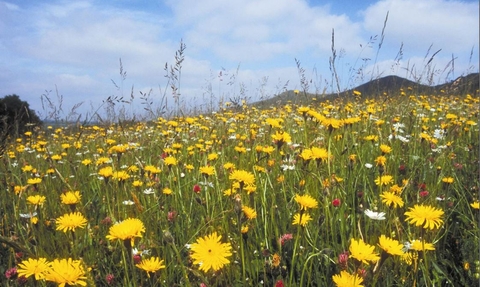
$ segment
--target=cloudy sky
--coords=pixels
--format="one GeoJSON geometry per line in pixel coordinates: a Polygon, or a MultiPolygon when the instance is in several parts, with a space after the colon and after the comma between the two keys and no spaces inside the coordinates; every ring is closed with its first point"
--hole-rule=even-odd
{"type": "Polygon", "coordinates": [[[17,94],[42,116],[48,113],[42,108],[41,95],[48,94],[52,100],[57,100],[57,95],[62,95],[64,112],[82,101],[81,113],[97,108],[109,95],[130,97],[133,86],[134,104],[129,106],[129,112],[142,112],[140,93],[151,91],[151,97],[157,106],[164,94],[170,106],[173,102],[164,69],[165,64],[174,65],[176,52],[182,39],[186,46],[180,80],[180,100],[185,107],[206,107],[220,101],[245,96],[251,101],[276,95],[286,89],[301,89],[300,78],[295,59],[299,61],[309,84],[309,92],[336,91],[329,64],[332,53],[332,30],[335,30],[336,67],[342,89],[351,88],[370,79],[393,74],[425,82],[433,72],[435,85],[472,72],[478,72],[479,56],[479,2],[475,0],[364,0],[360,1],[340,0],[314,1],[310,0],[180,0],[56,1],[25,0],[21,1],[0,1],[0,95],[17,94]],[[120,74],[120,58],[127,77],[122,81],[120,74]],[[382,30],[388,12],[388,18],[382,39],[382,30]]]}

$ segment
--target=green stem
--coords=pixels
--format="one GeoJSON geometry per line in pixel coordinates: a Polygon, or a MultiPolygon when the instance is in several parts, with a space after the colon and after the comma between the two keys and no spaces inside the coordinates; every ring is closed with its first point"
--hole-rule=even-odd
{"type": "MultiPolygon", "coordinates": [[[[171,245],[177,257],[177,262],[179,265],[183,265],[182,263],[182,259],[179,251],[176,247],[175,243],[171,242],[173,243],[171,245]]],[[[184,286],[191,286],[190,282],[189,281],[188,276],[184,267],[185,266],[182,266],[182,270],[183,276],[185,280],[186,285],[184,286]]]]}
{"type": "MultiPolygon", "coordinates": [[[[297,227],[297,232],[295,240],[293,252],[292,256],[292,260],[290,273],[289,278],[289,285],[287,286],[293,286],[293,279],[295,271],[296,252],[297,250],[299,240],[301,236],[300,234],[301,230],[301,226],[299,223],[297,227]]],[[[300,219],[303,214],[303,212],[300,212],[300,219]]]]}
{"type": "Polygon", "coordinates": [[[242,227],[241,220],[241,213],[238,213],[237,221],[239,234],[240,248],[241,257],[242,267],[242,274],[243,282],[246,286],[247,283],[246,278],[245,256],[244,251],[244,246],[243,237],[241,231],[242,227]]]}

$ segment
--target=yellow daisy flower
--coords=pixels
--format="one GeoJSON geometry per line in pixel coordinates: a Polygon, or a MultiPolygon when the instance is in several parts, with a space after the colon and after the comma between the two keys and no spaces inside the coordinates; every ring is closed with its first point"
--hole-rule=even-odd
{"type": "Polygon", "coordinates": [[[479,208],[480,210],[480,202],[478,201],[476,201],[472,203],[469,205],[473,208],[478,210],[479,208]]]}
{"type": "Polygon", "coordinates": [[[64,232],[68,232],[66,231],[71,230],[74,232],[76,228],[84,228],[87,223],[87,221],[85,217],[79,212],[75,212],[67,214],[66,214],[56,219],[56,223],[57,225],[56,230],[60,230],[64,232]]]}
{"type": "Polygon", "coordinates": [[[379,186],[382,185],[388,185],[392,183],[393,183],[393,177],[390,175],[382,175],[384,176],[380,176],[375,179],[375,184],[379,186]]]}
{"type": "Polygon", "coordinates": [[[360,284],[363,283],[363,278],[359,276],[356,274],[351,274],[344,270],[340,272],[340,274],[333,275],[332,278],[337,287],[362,287],[365,286],[360,284]]]}
{"type": "Polygon", "coordinates": [[[382,153],[383,154],[387,154],[391,152],[392,150],[392,148],[390,146],[383,144],[380,145],[380,149],[382,153]]]}
{"type": "Polygon", "coordinates": [[[386,235],[381,235],[379,239],[379,247],[385,251],[387,253],[393,255],[402,255],[404,254],[403,249],[404,246],[397,240],[392,239],[385,236],[386,235]]]}
{"type": "Polygon", "coordinates": [[[351,257],[356,259],[366,264],[369,264],[369,260],[371,262],[375,262],[379,260],[380,258],[377,253],[374,253],[374,246],[367,244],[361,239],[357,240],[353,239],[351,239],[351,243],[349,248],[350,254],[351,257]]]}
{"type": "Polygon", "coordinates": [[[40,178],[31,178],[27,180],[27,184],[31,185],[35,185],[41,183],[42,181],[42,179],[40,178]]]}
{"type": "Polygon", "coordinates": [[[23,260],[18,266],[18,271],[17,269],[18,275],[19,277],[23,276],[26,278],[33,276],[35,277],[35,280],[40,280],[45,278],[45,274],[49,268],[49,264],[46,259],[47,258],[42,258],[36,259],[30,258],[26,260],[23,260]]]}
{"type": "Polygon", "coordinates": [[[81,198],[80,191],[69,191],[60,195],[62,205],[63,204],[67,204],[67,205],[79,203],[81,198]]]}
{"type": "Polygon", "coordinates": [[[444,213],[443,210],[437,209],[431,206],[419,205],[414,205],[414,207],[408,209],[410,210],[404,213],[407,217],[405,221],[406,221],[417,226],[422,226],[426,229],[427,228],[432,229],[438,228],[442,225],[443,221],[441,218],[444,213]]]}
{"type": "Polygon", "coordinates": [[[433,244],[431,243],[426,243],[425,241],[419,240],[412,240],[412,242],[410,244],[409,249],[417,251],[431,250],[435,250],[435,248],[433,244]]]}
{"type": "Polygon", "coordinates": [[[442,177],[442,182],[446,183],[447,184],[452,184],[454,182],[454,178],[452,177],[444,177],[443,179],[442,177]]]}
{"type": "Polygon", "coordinates": [[[244,213],[246,217],[247,218],[251,220],[252,219],[256,218],[257,216],[257,214],[255,210],[254,209],[247,206],[242,206],[242,210],[244,213]]]}
{"type": "Polygon", "coordinates": [[[300,225],[303,227],[305,227],[306,226],[308,222],[312,220],[312,218],[309,214],[305,213],[301,214],[300,213],[296,213],[294,216],[294,218],[292,224],[295,225],[300,225]]]}
{"type": "Polygon", "coordinates": [[[318,201],[311,196],[309,195],[300,195],[296,194],[294,200],[300,205],[301,209],[302,210],[306,210],[309,208],[317,208],[318,206],[318,201]]]}
{"type": "Polygon", "coordinates": [[[157,257],[153,257],[146,259],[142,259],[140,263],[135,265],[137,267],[147,272],[147,276],[150,277],[150,273],[154,273],[159,270],[165,268],[164,261],[165,260],[161,260],[157,257]]]}
{"type": "Polygon", "coordinates": [[[221,236],[218,236],[216,232],[213,233],[202,238],[198,238],[197,241],[190,246],[192,253],[193,264],[198,264],[200,269],[206,273],[211,269],[214,271],[218,271],[226,264],[230,263],[229,257],[233,254],[231,251],[232,247],[230,243],[221,243],[221,236]]]}
{"type": "Polygon", "coordinates": [[[66,259],[56,259],[50,263],[50,268],[45,275],[45,279],[59,284],[58,286],[63,287],[66,285],[70,286],[74,286],[78,285],[83,286],[87,286],[85,272],[81,260],[74,260],[71,258],[66,259]]]}
{"type": "Polygon", "coordinates": [[[33,196],[28,196],[27,199],[26,199],[29,204],[35,205],[39,205],[43,204],[46,200],[46,198],[45,196],[35,195],[33,196]]]}
{"type": "Polygon", "coordinates": [[[255,177],[253,173],[243,170],[235,170],[230,174],[229,179],[234,181],[240,183],[241,186],[246,185],[254,185],[255,181],[255,177]]]}
{"type": "Polygon", "coordinates": [[[134,218],[129,218],[121,222],[117,223],[110,227],[109,231],[109,235],[106,236],[106,238],[112,241],[116,239],[119,239],[124,241],[130,239],[132,242],[135,237],[142,237],[142,233],[146,231],[143,222],[138,219],[134,218]]]}
{"type": "Polygon", "coordinates": [[[210,176],[215,174],[215,170],[214,166],[204,166],[199,168],[200,173],[206,176],[210,176]]]}
{"type": "Polygon", "coordinates": [[[389,191],[385,191],[379,196],[382,198],[382,202],[387,205],[392,206],[395,208],[404,206],[404,203],[401,197],[399,196],[394,192],[389,191]]]}

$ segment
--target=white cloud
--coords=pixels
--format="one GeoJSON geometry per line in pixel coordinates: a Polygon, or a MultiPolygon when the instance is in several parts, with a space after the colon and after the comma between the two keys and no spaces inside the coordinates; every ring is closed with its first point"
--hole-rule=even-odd
{"type": "Polygon", "coordinates": [[[379,25],[384,23],[378,23],[379,19],[384,19],[387,11],[389,12],[385,35],[386,44],[395,47],[399,47],[400,43],[403,42],[405,51],[411,53],[419,53],[426,54],[429,47],[433,44],[434,49],[441,49],[448,55],[452,53],[458,54],[463,53],[468,53],[474,45],[478,47],[479,38],[478,19],[478,3],[468,2],[437,0],[383,0],[367,8],[364,13],[364,28],[368,31],[380,33],[379,25]]]}
{"type": "MultiPolygon", "coordinates": [[[[478,71],[478,3],[440,0],[386,0],[375,2],[359,14],[335,14],[331,12],[331,4],[313,6],[310,0],[232,0],[227,3],[222,0],[169,0],[163,10],[146,10],[136,4],[134,11],[128,8],[134,2],[123,2],[122,7],[98,1],[55,1],[12,4],[0,1],[0,95],[16,93],[30,102],[35,109],[39,109],[39,95],[46,90],[54,90],[56,86],[70,105],[80,101],[97,103],[111,95],[120,93],[111,82],[111,78],[120,85],[119,57],[128,76],[123,84],[124,94],[129,94],[134,84],[136,97],[139,91],[146,92],[151,88],[157,98],[164,94],[167,82],[163,68],[166,62],[174,65],[174,55],[182,38],[187,47],[182,67],[181,84],[182,99],[190,105],[201,106],[200,100],[208,100],[210,84],[215,98],[227,97],[239,92],[241,86],[247,90],[247,96],[256,99],[262,93],[271,96],[280,92],[287,81],[289,89],[299,88],[299,77],[294,58],[299,59],[308,79],[312,79],[311,89],[328,87],[332,77],[329,69],[332,29],[335,29],[335,46],[338,56],[336,65],[343,89],[362,83],[355,73],[362,67],[366,79],[370,78],[379,39],[367,46],[370,36],[380,34],[386,13],[390,10],[385,36],[385,41],[375,67],[382,75],[395,74],[405,77],[407,68],[418,74],[424,73],[425,61],[424,56],[432,43],[431,56],[437,49],[442,49],[430,67],[440,70],[447,66],[454,53],[456,76],[468,69],[468,59],[471,48],[475,46],[472,62],[475,66],[472,71],[478,71]],[[395,67],[393,59],[403,41],[403,57],[395,67]],[[234,85],[226,85],[238,66],[240,66],[234,85]],[[218,75],[223,66],[226,74],[220,82],[218,75]]],[[[447,72],[437,71],[443,78],[447,72]]]]}
{"type": "Polygon", "coordinates": [[[178,25],[186,28],[186,42],[201,51],[205,49],[228,61],[235,62],[251,62],[272,60],[282,55],[289,55],[292,59],[296,54],[300,54],[305,50],[317,50],[324,54],[330,52],[332,28],[336,30],[336,45],[343,47],[349,51],[358,49],[351,43],[361,43],[361,38],[357,35],[361,26],[351,21],[344,15],[330,15],[327,7],[309,7],[305,1],[298,0],[288,1],[284,0],[280,1],[245,1],[235,0],[226,5],[221,0],[203,1],[184,0],[170,3],[178,21],[178,25]]]}

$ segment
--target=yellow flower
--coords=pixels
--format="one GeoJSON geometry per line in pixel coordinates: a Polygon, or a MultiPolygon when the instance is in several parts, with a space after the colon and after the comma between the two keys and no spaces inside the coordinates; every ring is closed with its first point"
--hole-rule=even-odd
{"type": "Polygon", "coordinates": [[[245,147],[238,145],[240,146],[235,146],[234,149],[236,151],[239,153],[246,153],[247,149],[245,147]]]}
{"type": "Polygon", "coordinates": [[[18,275],[19,277],[24,276],[27,278],[33,275],[35,278],[35,280],[40,280],[45,278],[45,274],[49,268],[49,264],[45,258],[34,259],[30,258],[27,260],[23,260],[18,266],[18,271],[17,269],[18,275]]]}
{"type": "Polygon", "coordinates": [[[80,285],[81,286],[87,286],[85,272],[81,260],[74,260],[71,258],[66,259],[56,259],[50,263],[50,269],[46,272],[45,278],[47,281],[51,281],[57,283],[59,287],[80,285]]]}
{"type": "Polygon", "coordinates": [[[254,209],[247,206],[242,206],[242,210],[247,218],[251,220],[252,219],[256,218],[257,216],[257,214],[255,210],[254,209]]]}
{"type": "Polygon", "coordinates": [[[215,174],[215,168],[212,166],[204,166],[199,168],[200,173],[201,173],[206,176],[210,176],[215,174]]]}
{"type": "Polygon", "coordinates": [[[330,130],[328,131],[333,131],[333,129],[337,129],[343,126],[343,122],[341,120],[333,118],[323,118],[321,122],[321,124],[326,128],[330,130]]]}
{"type": "Polygon", "coordinates": [[[130,178],[130,175],[125,171],[115,171],[112,175],[112,177],[113,179],[119,181],[117,182],[122,182],[130,178]]]}
{"type": "Polygon", "coordinates": [[[337,287],[361,287],[365,286],[360,284],[363,282],[363,278],[359,276],[356,274],[351,274],[346,271],[343,270],[339,273],[341,274],[333,275],[332,278],[337,287]]]}
{"type": "Polygon", "coordinates": [[[225,190],[224,189],[223,193],[225,196],[229,196],[233,194],[235,194],[236,191],[235,188],[230,188],[225,190]]]}
{"type": "Polygon", "coordinates": [[[98,173],[99,175],[105,178],[111,177],[113,174],[113,168],[110,166],[102,168],[98,171],[98,173]]]}
{"type": "Polygon", "coordinates": [[[207,158],[210,162],[211,161],[218,159],[218,154],[216,153],[212,153],[208,155],[207,158]]]}
{"type": "Polygon", "coordinates": [[[31,178],[27,180],[27,184],[31,185],[35,185],[41,183],[42,181],[42,179],[40,178],[31,178]]]}
{"type": "Polygon", "coordinates": [[[33,166],[31,165],[26,165],[24,166],[20,169],[24,172],[29,172],[33,170],[33,166]]]}
{"type": "Polygon", "coordinates": [[[349,156],[349,160],[353,163],[355,163],[357,159],[357,155],[355,154],[350,154],[349,156]]]}
{"type": "Polygon", "coordinates": [[[60,155],[52,155],[51,158],[53,160],[58,161],[62,159],[62,156],[60,155]]]}
{"type": "Polygon", "coordinates": [[[283,120],[280,118],[276,119],[278,118],[267,118],[265,121],[265,123],[269,125],[274,128],[282,128],[281,123],[283,120]]]}
{"type": "Polygon", "coordinates": [[[253,192],[257,191],[257,186],[254,184],[251,184],[247,185],[243,188],[247,193],[248,194],[252,193],[253,192]]]}
{"type": "Polygon", "coordinates": [[[290,143],[291,141],[291,137],[288,133],[281,131],[283,132],[275,131],[277,132],[273,135],[271,135],[271,136],[273,140],[277,145],[277,148],[279,148],[285,143],[290,143]]]}
{"type": "Polygon", "coordinates": [[[136,180],[132,182],[132,185],[135,187],[139,187],[143,186],[143,182],[139,180],[136,180]]]}
{"type": "Polygon", "coordinates": [[[385,191],[379,196],[382,198],[382,202],[387,205],[392,206],[392,204],[394,208],[399,207],[403,207],[404,205],[404,203],[401,197],[400,197],[394,192],[389,191],[385,191]]]}
{"type": "Polygon", "coordinates": [[[480,202],[478,201],[476,201],[472,203],[469,205],[473,208],[478,210],[479,208],[480,210],[480,202]]]}
{"type": "Polygon", "coordinates": [[[124,241],[128,239],[132,240],[136,237],[142,237],[142,233],[146,231],[143,222],[138,219],[134,218],[129,218],[121,222],[117,223],[110,227],[109,231],[109,235],[106,236],[106,238],[112,241],[116,239],[119,239],[124,241]]]}
{"type": "Polygon", "coordinates": [[[375,247],[365,243],[362,239],[356,240],[352,239],[351,242],[349,249],[350,253],[350,256],[366,264],[370,264],[369,263],[368,261],[374,262],[378,261],[380,257],[379,258],[378,254],[374,253],[374,249],[375,247]]]}
{"type": "Polygon", "coordinates": [[[231,170],[235,169],[235,164],[231,163],[232,162],[228,162],[224,164],[223,167],[225,170],[231,170]]]}
{"type": "Polygon", "coordinates": [[[43,204],[46,200],[46,197],[44,196],[37,195],[33,196],[28,196],[26,200],[31,204],[34,205],[39,205],[43,204]]]}
{"type": "Polygon", "coordinates": [[[61,203],[64,204],[75,204],[79,203],[81,198],[80,191],[69,191],[60,195],[61,199],[61,203]]]}
{"type": "Polygon", "coordinates": [[[365,137],[364,136],[364,140],[374,142],[378,141],[378,136],[374,135],[370,135],[365,137]]]}
{"type": "Polygon", "coordinates": [[[300,195],[296,194],[294,200],[300,205],[301,209],[302,210],[306,210],[309,208],[317,208],[318,204],[317,200],[312,197],[309,195],[300,195]]]}
{"type": "Polygon", "coordinates": [[[400,195],[402,192],[403,190],[404,189],[396,184],[392,186],[391,186],[389,190],[390,192],[400,195]]]}
{"type": "Polygon", "coordinates": [[[412,240],[411,245],[410,243],[409,249],[417,251],[431,250],[435,250],[435,248],[433,244],[431,243],[426,243],[425,241],[419,240],[412,240]]]}
{"type": "Polygon", "coordinates": [[[169,156],[164,159],[164,163],[168,166],[177,165],[177,161],[175,157],[171,156],[169,156]]]}
{"type": "Polygon", "coordinates": [[[132,165],[128,167],[127,170],[129,172],[134,173],[138,171],[139,169],[136,165],[132,165]]]}
{"type": "Polygon", "coordinates": [[[158,257],[152,257],[148,259],[142,259],[140,263],[135,265],[137,267],[147,272],[147,276],[150,277],[150,273],[153,273],[161,269],[165,268],[164,261],[159,259],[158,257]]]}
{"type": "Polygon", "coordinates": [[[97,166],[100,165],[107,163],[110,163],[112,160],[108,157],[100,157],[96,160],[96,164],[97,166]]]}
{"type": "Polygon", "coordinates": [[[379,166],[383,166],[381,167],[385,166],[385,165],[387,158],[384,156],[378,156],[375,160],[376,165],[379,166]]]}
{"type": "Polygon", "coordinates": [[[274,253],[272,257],[272,261],[271,263],[273,267],[278,267],[280,265],[281,261],[281,256],[276,253],[274,253]]]}
{"type": "Polygon", "coordinates": [[[390,146],[383,144],[380,145],[380,149],[382,153],[383,154],[387,154],[391,152],[392,150],[392,148],[390,146]]]}
{"type": "Polygon", "coordinates": [[[152,174],[157,174],[161,172],[161,170],[160,169],[156,167],[151,165],[146,165],[148,166],[145,166],[144,170],[149,173],[152,174]]]}
{"type": "Polygon", "coordinates": [[[442,182],[446,183],[447,184],[452,184],[454,182],[454,178],[452,177],[444,177],[443,179],[442,177],[442,182]]]}
{"type": "Polygon", "coordinates": [[[299,156],[305,161],[311,160],[313,158],[313,154],[311,149],[304,149],[299,156]]]}
{"type": "Polygon", "coordinates": [[[412,265],[413,261],[418,259],[418,255],[417,253],[407,252],[400,257],[402,261],[408,265],[412,265]]]}
{"type": "Polygon", "coordinates": [[[320,160],[326,162],[329,157],[330,156],[328,152],[325,148],[312,147],[311,150],[312,154],[312,158],[318,161],[320,160]]]}
{"type": "Polygon", "coordinates": [[[230,243],[221,243],[221,236],[218,236],[216,232],[213,233],[202,238],[198,238],[196,243],[191,244],[191,248],[192,254],[193,264],[199,264],[199,269],[207,273],[211,268],[214,272],[220,270],[222,267],[230,262],[228,258],[232,255],[231,251],[232,247],[230,243]]]}
{"type": "Polygon", "coordinates": [[[74,232],[76,228],[84,228],[87,222],[86,218],[79,212],[76,212],[72,213],[66,214],[56,219],[56,223],[57,225],[56,230],[60,230],[64,232],[68,232],[66,231],[71,230],[74,232]]]}
{"type": "Polygon", "coordinates": [[[390,175],[383,175],[378,177],[375,180],[376,185],[380,186],[381,185],[387,185],[392,183],[393,181],[393,177],[390,175]]]}
{"type": "Polygon", "coordinates": [[[163,188],[162,193],[168,195],[172,194],[172,192],[173,192],[170,188],[167,187],[163,188]]]}
{"type": "Polygon", "coordinates": [[[93,161],[89,159],[85,159],[81,161],[81,165],[82,164],[86,166],[90,165],[92,162],[93,161]]]}
{"type": "Polygon", "coordinates": [[[300,213],[296,213],[294,216],[294,218],[292,224],[295,225],[300,225],[303,227],[305,227],[306,226],[308,222],[312,220],[312,218],[309,214],[305,213],[301,214],[300,213]]]}
{"type": "Polygon", "coordinates": [[[404,254],[403,249],[403,244],[399,243],[399,241],[389,238],[384,235],[381,235],[379,239],[379,247],[389,254],[394,255],[402,255],[404,254]]]}
{"type": "Polygon", "coordinates": [[[264,146],[262,149],[263,152],[270,155],[271,154],[275,151],[275,147],[268,145],[270,146],[264,146]]]}
{"type": "Polygon", "coordinates": [[[440,217],[444,214],[443,210],[437,209],[431,206],[419,205],[414,205],[414,207],[408,209],[410,210],[404,213],[407,217],[405,221],[410,221],[408,222],[417,226],[423,226],[424,229],[428,228],[432,230],[441,226],[444,221],[440,217]]]}
{"type": "Polygon", "coordinates": [[[285,181],[285,177],[282,173],[282,175],[278,176],[276,180],[278,183],[283,183],[285,181]]]}
{"type": "Polygon", "coordinates": [[[242,185],[253,185],[255,182],[255,177],[253,173],[243,170],[235,170],[230,174],[229,179],[239,183],[242,185]]]}

